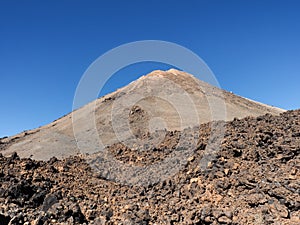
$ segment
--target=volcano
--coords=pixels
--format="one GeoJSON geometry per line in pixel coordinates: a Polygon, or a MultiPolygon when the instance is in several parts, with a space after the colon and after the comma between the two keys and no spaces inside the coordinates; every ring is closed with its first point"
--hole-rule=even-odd
{"type": "Polygon", "coordinates": [[[112,93],[98,99],[63,117],[49,124],[36,129],[24,132],[14,136],[2,139],[0,147],[2,154],[7,155],[16,152],[22,157],[29,157],[39,160],[47,160],[52,157],[63,158],[80,153],[92,153],[118,142],[125,142],[134,136],[135,140],[141,140],[143,135],[164,129],[170,131],[179,130],[212,121],[221,120],[229,121],[235,118],[240,119],[249,116],[256,117],[268,113],[279,116],[284,110],[247,99],[218,88],[199,80],[192,75],[175,69],[171,69],[167,71],[154,71],[147,75],[112,93]]]}
{"type": "Polygon", "coordinates": [[[146,225],[163,224],[230,224],[237,225],[260,224],[300,225],[300,110],[288,111],[266,105],[238,96],[203,82],[184,72],[172,69],[167,71],[155,71],[106,96],[96,100],[45,126],[10,137],[0,139],[0,224],[8,225],[27,224],[142,224],[146,225]]]}

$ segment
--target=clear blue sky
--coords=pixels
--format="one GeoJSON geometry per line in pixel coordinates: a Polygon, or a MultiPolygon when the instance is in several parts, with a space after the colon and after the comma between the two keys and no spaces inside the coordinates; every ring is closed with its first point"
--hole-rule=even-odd
{"type": "MultiPolygon", "coordinates": [[[[153,39],[174,42],[190,49],[202,57],[215,74],[222,88],[255,100],[287,109],[300,108],[300,1],[284,0],[280,1],[272,0],[197,0],[183,1],[155,0],[147,1],[135,0],[87,1],[71,0],[31,1],[0,0],[0,93],[1,99],[0,136],[10,135],[46,124],[71,111],[73,98],[76,87],[85,70],[100,55],[113,48],[128,42],[153,39]]],[[[154,69],[164,69],[168,66],[152,63],[125,69],[122,76],[113,77],[103,92],[110,92],[143,74],[154,69]]]]}

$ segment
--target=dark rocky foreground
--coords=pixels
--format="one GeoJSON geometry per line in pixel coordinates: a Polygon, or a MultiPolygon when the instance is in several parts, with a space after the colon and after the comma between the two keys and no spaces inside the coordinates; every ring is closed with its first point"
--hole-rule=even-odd
{"type": "MultiPolygon", "coordinates": [[[[9,157],[0,156],[0,224],[143,224],[291,224],[300,225],[300,111],[291,111],[278,116],[267,115],[256,118],[247,118],[240,120],[235,120],[226,124],[226,130],[221,149],[216,154],[212,161],[204,171],[199,168],[199,161],[203,156],[211,130],[210,125],[206,124],[200,126],[200,137],[197,143],[193,156],[188,158],[186,165],[175,175],[155,184],[144,186],[126,185],[110,180],[105,177],[93,172],[82,156],[76,156],[61,160],[53,158],[47,162],[19,158],[16,153],[9,157]]],[[[113,145],[108,149],[117,159],[128,164],[147,165],[162,159],[171,152],[180,134],[179,132],[168,132],[166,139],[160,146],[151,150],[140,152],[131,150],[120,144],[113,145]]]]}

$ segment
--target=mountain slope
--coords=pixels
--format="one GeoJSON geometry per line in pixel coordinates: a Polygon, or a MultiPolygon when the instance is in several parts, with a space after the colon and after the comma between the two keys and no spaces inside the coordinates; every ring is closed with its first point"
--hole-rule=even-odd
{"type": "MultiPolygon", "coordinates": [[[[167,71],[155,71],[118,90],[91,103],[43,127],[1,140],[0,150],[6,155],[16,151],[22,157],[32,157],[36,159],[46,160],[54,156],[62,158],[79,153],[78,143],[82,152],[93,153],[105,147],[121,141],[125,142],[134,135],[136,141],[141,140],[143,136],[156,130],[179,130],[215,120],[231,120],[235,118],[242,118],[248,116],[257,116],[269,113],[277,115],[285,110],[273,107],[240,97],[226,91],[221,90],[197,79],[191,75],[177,70],[172,69],[167,71]]],[[[131,145],[136,144],[131,142],[126,144],[131,145]]]]}

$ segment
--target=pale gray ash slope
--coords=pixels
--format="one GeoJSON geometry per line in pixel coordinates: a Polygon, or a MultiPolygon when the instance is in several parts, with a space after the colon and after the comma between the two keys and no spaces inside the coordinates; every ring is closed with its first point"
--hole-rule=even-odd
{"type": "MultiPolygon", "coordinates": [[[[116,131],[123,136],[129,129],[135,134],[149,132],[149,124],[155,122],[155,118],[160,118],[156,123],[163,122],[167,130],[181,130],[186,127],[208,122],[215,120],[223,119],[229,121],[235,118],[242,118],[248,116],[259,116],[268,113],[276,115],[284,111],[284,110],[256,102],[219,89],[197,79],[193,76],[187,73],[173,69],[166,71],[155,71],[142,77],[126,86],[87,105],[45,126],[29,131],[1,140],[3,144],[0,150],[5,155],[16,152],[22,157],[30,157],[41,160],[47,160],[53,156],[60,158],[66,157],[80,153],[73,132],[74,127],[77,135],[86,148],[91,148],[93,152],[97,151],[98,141],[94,136],[99,134],[102,144],[99,148],[113,144],[119,141],[120,137],[116,137],[116,131]],[[120,107],[121,104],[125,104],[138,96],[145,96],[131,107],[120,107]],[[130,121],[130,128],[118,120],[130,121]],[[87,122],[87,118],[92,118],[95,114],[95,122],[87,122]],[[119,126],[117,130],[113,126],[114,121],[119,126]],[[133,114],[127,113],[133,111],[138,111],[139,113],[133,114]],[[75,121],[75,123],[72,123],[72,114],[75,121]],[[226,105],[226,114],[224,114],[224,108],[226,105]],[[178,111],[178,105],[181,111],[178,111]],[[185,95],[189,97],[181,97],[185,95]],[[196,111],[197,119],[195,116],[196,111]]],[[[124,139],[129,138],[125,136],[124,139]]]]}

